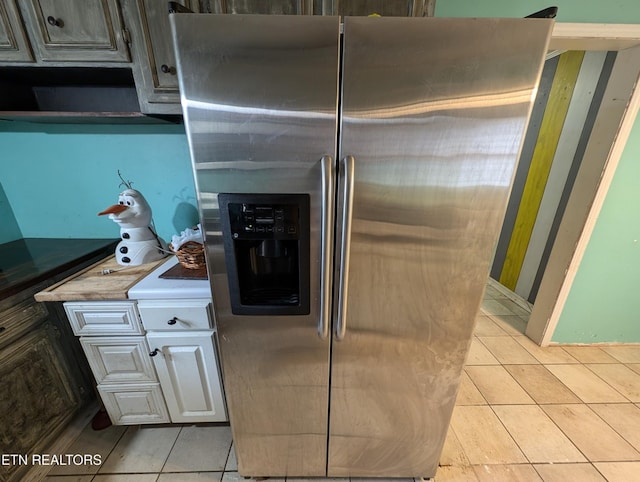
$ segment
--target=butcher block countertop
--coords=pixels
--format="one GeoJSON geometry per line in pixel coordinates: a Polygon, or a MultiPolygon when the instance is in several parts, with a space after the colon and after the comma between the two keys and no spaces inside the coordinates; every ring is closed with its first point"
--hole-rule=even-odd
{"type": "Polygon", "coordinates": [[[117,263],[114,255],[105,260],[95,264],[76,274],[40,292],[35,294],[36,301],[46,302],[102,300],[122,300],[128,298],[127,292],[135,284],[151,272],[158,266],[166,261],[166,258],[139,266],[122,266],[117,263]]]}

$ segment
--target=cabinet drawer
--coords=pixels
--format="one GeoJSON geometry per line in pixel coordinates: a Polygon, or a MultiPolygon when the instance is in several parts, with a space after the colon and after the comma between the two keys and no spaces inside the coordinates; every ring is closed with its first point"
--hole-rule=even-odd
{"type": "Polygon", "coordinates": [[[82,337],[80,341],[95,378],[98,384],[119,383],[133,383],[158,382],[149,353],[148,345],[144,336],[117,336],[115,337],[82,337]]]}
{"type": "Polygon", "coordinates": [[[210,300],[205,299],[201,300],[175,300],[149,301],[143,300],[138,302],[138,307],[145,330],[178,330],[201,329],[209,329],[212,325],[210,319],[210,300]]]}
{"type": "Polygon", "coordinates": [[[128,301],[106,302],[95,302],[70,302],[64,303],[65,311],[75,334],[82,336],[121,334],[125,335],[132,334],[144,334],[136,311],[135,302],[128,301]]]}
{"type": "Polygon", "coordinates": [[[171,421],[158,383],[151,384],[125,385],[98,385],[99,392],[106,410],[113,424],[118,425],[169,423],[171,421]]]}

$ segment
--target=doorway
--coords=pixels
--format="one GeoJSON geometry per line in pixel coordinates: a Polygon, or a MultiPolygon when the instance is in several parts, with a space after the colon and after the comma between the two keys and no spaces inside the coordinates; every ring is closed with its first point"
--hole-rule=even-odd
{"type": "MultiPolygon", "coordinates": [[[[561,61],[574,73],[573,88],[577,85],[583,67],[591,70],[593,94],[586,117],[580,126],[581,135],[573,156],[569,156],[565,147],[560,152],[564,159],[562,176],[557,175],[558,167],[554,168],[547,152],[543,172],[538,172],[538,183],[542,178],[542,193],[549,179],[555,186],[556,206],[543,205],[542,194],[532,205],[530,196],[523,208],[523,197],[529,171],[526,167],[519,200],[517,178],[514,189],[516,200],[511,208],[512,223],[510,236],[504,236],[497,250],[492,276],[524,300],[528,298],[533,301],[532,309],[526,332],[529,337],[542,346],[548,345],[561,314],[572,282],[587,244],[638,110],[640,95],[635,85],[640,69],[640,25],[556,24],[550,46],[551,50],[548,59],[557,63],[550,78],[554,79],[561,61]],[[541,206],[546,225],[542,243],[537,233],[537,261],[532,264],[528,249],[541,206]],[[513,230],[517,223],[519,209],[524,213],[520,216],[518,229],[524,229],[512,244],[513,230]],[[503,273],[511,243],[511,259],[507,272],[503,273]],[[594,84],[594,70],[600,62],[600,72],[594,84]],[[521,274],[524,266],[528,283],[522,283],[521,274]],[[529,268],[524,265],[529,254],[529,268]]],[[[534,142],[530,155],[534,156],[540,142],[534,142]]],[[[539,132],[543,126],[543,118],[539,118],[537,128],[539,132]]],[[[566,107],[563,118],[569,115],[570,102],[566,107]]],[[[531,123],[536,124],[535,111],[531,123]]],[[[554,85],[551,79],[549,93],[554,85]]],[[[524,145],[523,155],[528,154],[524,145]]],[[[506,223],[508,229],[508,213],[506,223]]]]}

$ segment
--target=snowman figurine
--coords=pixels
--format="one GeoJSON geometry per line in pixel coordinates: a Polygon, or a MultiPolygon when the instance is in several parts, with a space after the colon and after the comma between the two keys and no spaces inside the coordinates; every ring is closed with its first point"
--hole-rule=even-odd
{"type": "Polygon", "coordinates": [[[156,233],[152,225],[152,211],[144,196],[137,190],[129,188],[121,192],[117,204],[111,206],[98,214],[99,216],[109,214],[109,218],[120,225],[120,232],[121,240],[116,247],[115,255],[118,263],[124,266],[140,265],[158,260],[166,256],[167,244],[156,233]]]}

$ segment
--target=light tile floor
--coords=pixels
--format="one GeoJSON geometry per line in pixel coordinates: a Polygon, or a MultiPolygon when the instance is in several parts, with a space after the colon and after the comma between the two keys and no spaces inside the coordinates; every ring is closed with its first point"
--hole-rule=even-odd
{"type": "MultiPolygon", "coordinates": [[[[467,481],[482,482],[543,481],[547,482],[588,481],[632,482],[640,480],[640,346],[555,347],[541,348],[523,335],[529,312],[489,285],[482,306],[437,476],[436,482],[467,481]]],[[[58,466],[49,472],[46,481],[89,482],[123,482],[202,481],[245,482],[238,474],[229,426],[148,426],[114,427],[96,432],[87,427],[66,453],[100,454],[103,462],[100,466],[58,466]]],[[[289,482],[304,480],[289,478],[289,482]]]]}

